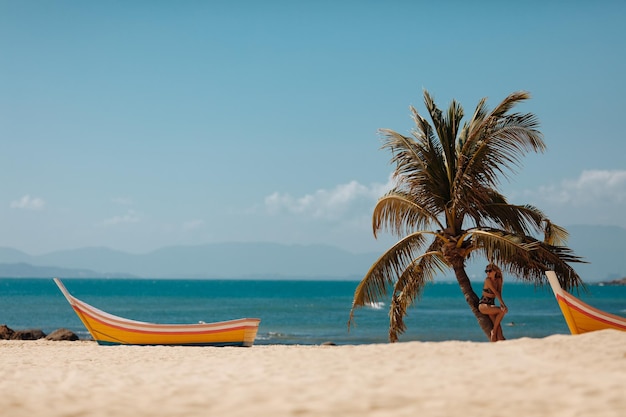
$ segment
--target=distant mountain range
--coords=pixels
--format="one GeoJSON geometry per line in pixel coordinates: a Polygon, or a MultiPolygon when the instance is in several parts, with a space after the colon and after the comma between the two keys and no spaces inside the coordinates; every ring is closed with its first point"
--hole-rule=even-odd
{"type": "Polygon", "coordinates": [[[267,278],[358,279],[364,274],[378,254],[356,254],[330,246],[322,245],[286,245],[271,243],[222,243],[192,246],[175,246],[162,248],[145,254],[133,254],[100,247],[94,247],[52,252],[44,255],[32,256],[12,248],[0,248],[0,276],[11,277],[46,277],[57,275],[64,277],[135,277],[158,278],[245,278],[260,279],[267,278]]]}
{"type": "MultiPolygon", "coordinates": [[[[144,254],[133,254],[105,248],[87,248],[59,251],[33,256],[12,248],[0,248],[0,277],[50,277],[57,276],[67,278],[92,277],[198,278],[307,279],[361,279],[381,253],[354,253],[327,245],[287,245],[272,243],[222,243],[192,246],[177,246],[167,247],[144,254]]],[[[607,226],[569,226],[570,238],[568,245],[590,263],[573,265],[584,280],[589,282],[614,280],[626,276],[626,228],[607,226]]],[[[468,266],[468,273],[475,279],[482,279],[483,263],[468,266]]],[[[441,279],[453,278],[452,272],[441,279]]]]}

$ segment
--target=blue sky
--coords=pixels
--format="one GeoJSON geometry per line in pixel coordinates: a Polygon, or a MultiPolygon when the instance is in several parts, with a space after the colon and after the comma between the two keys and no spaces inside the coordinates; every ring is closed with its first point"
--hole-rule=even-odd
{"type": "Polygon", "coordinates": [[[591,2],[532,2],[306,1],[66,2],[0,0],[0,244],[34,254],[90,246],[101,246],[140,254],[163,246],[235,241],[334,245],[354,252],[383,251],[393,240],[389,236],[374,240],[370,227],[372,206],[388,187],[390,154],[380,150],[379,127],[407,133],[411,130],[410,104],[425,114],[421,93],[427,88],[442,108],[457,98],[469,115],[480,98],[488,97],[491,109],[511,91],[528,90],[534,98],[517,109],[537,114],[549,150],[543,154],[526,157],[522,168],[501,187],[512,203],[531,203],[543,209],[558,225],[597,224],[626,227],[626,144],[622,127],[626,81],[626,3],[615,1],[591,2]]]}

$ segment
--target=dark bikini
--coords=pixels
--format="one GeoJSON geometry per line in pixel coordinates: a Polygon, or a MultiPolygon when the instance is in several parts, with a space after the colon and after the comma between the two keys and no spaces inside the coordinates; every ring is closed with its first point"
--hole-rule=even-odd
{"type": "Polygon", "coordinates": [[[492,290],[489,288],[483,288],[483,294],[481,298],[479,301],[479,304],[495,305],[495,295],[492,290]],[[485,295],[484,294],[485,293],[493,295],[494,295],[493,297],[489,297],[485,295]]]}

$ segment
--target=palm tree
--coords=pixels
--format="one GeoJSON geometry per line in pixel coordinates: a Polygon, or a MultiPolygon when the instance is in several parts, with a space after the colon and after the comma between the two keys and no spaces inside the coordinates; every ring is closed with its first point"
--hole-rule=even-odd
{"type": "Polygon", "coordinates": [[[415,127],[410,138],[388,129],[380,129],[383,140],[382,149],[389,149],[392,154],[394,188],[378,200],[373,213],[373,230],[375,238],[382,229],[398,236],[399,240],[374,263],[355,290],[348,326],[354,321],[354,309],[391,295],[390,310],[389,340],[394,343],[406,329],[404,319],[408,308],[420,297],[425,286],[439,272],[452,268],[465,299],[488,338],[493,326],[490,318],[478,311],[479,298],[473,290],[465,268],[467,260],[480,256],[498,264],[502,269],[524,281],[540,285],[545,283],[544,270],[555,270],[563,286],[569,289],[583,284],[569,262],[583,262],[569,248],[562,246],[567,238],[567,231],[551,222],[539,209],[530,205],[513,205],[498,191],[499,177],[505,177],[519,167],[521,156],[530,151],[543,152],[545,147],[535,114],[509,113],[516,104],[531,97],[527,92],[517,92],[510,95],[491,111],[486,108],[486,98],[480,100],[470,120],[462,125],[463,109],[454,99],[445,114],[437,107],[429,92],[424,91],[424,101],[433,126],[411,106],[415,127]]]}

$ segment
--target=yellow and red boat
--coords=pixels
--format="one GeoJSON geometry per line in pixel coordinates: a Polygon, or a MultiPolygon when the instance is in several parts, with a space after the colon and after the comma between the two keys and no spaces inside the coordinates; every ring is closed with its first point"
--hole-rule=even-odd
{"type": "Polygon", "coordinates": [[[574,334],[579,334],[598,330],[611,329],[626,331],[626,318],[611,314],[597,309],[583,302],[566,291],[562,288],[554,271],[546,271],[546,275],[571,333],[574,334]]]}
{"type": "Polygon", "coordinates": [[[257,334],[260,319],[254,318],[245,318],[221,322],[189,324],[159,324],[130,320],[107,313],[92,306],[72,296],[59,279],[54,277],[55,282],[93,338],[99,345],[175,345],[198,346],[239,346],[248,347],[252,346],[257,334]]]}

